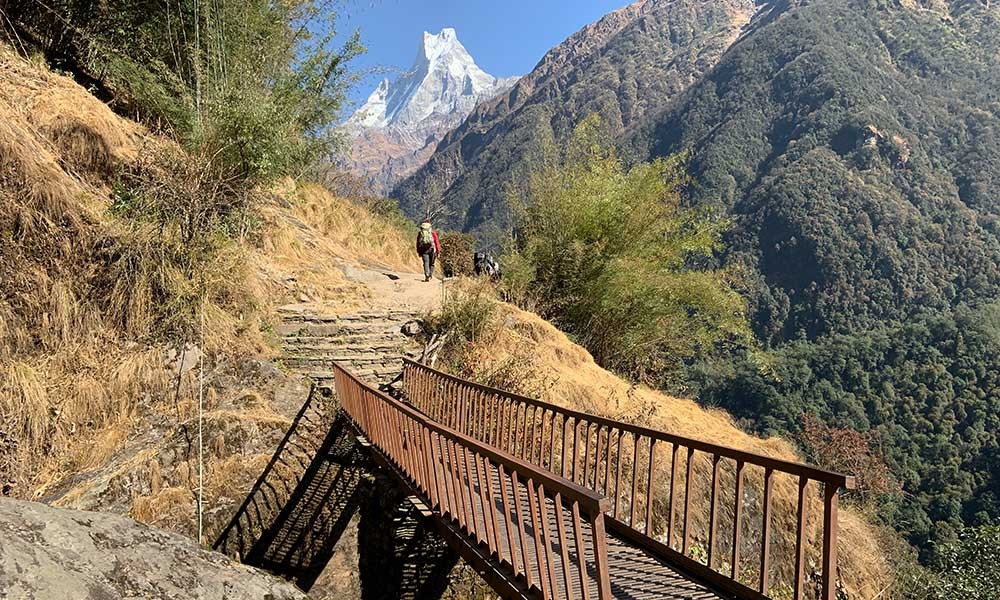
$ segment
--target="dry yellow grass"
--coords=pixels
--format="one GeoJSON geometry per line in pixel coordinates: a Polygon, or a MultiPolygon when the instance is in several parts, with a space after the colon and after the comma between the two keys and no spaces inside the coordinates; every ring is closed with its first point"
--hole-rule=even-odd
{"type": "Polygon", "coordinates": [[[85,128],[97,136],[116,160],[128,160],[137,157],[137,143],[146,133],[140,125],[114,115],[104,103],[86,92],[70,78],[53,73],[43,65],[25,60],[6,45],[0,45],[0,96],[17,109],[23,119],[58,145],[66,144],[69,157],[84,158],[98,154],[99,148],[79,146],[81,139],[90,134],[80,133],[79,128],[85,128]],[[74,145],[78,152],[72,152],[74,145]]]}
{"type": "Polygon", "coordinates": [[[291,214],[299,218],[328,240],[347,258],[367,260],[397,269],[413,268],[415,261],[409,232],[386,219],[375,215],[365,208],[347,199],[336,197],[320,186],[303,185],[298,194],[298,201],[293,203],[291,214]]]}
{"type": "Polygon", "coordinates": [[[276,205],[270,205],[263,208],[266,231],[261,250],[253,259],[253,263],[259,274],[259,278],[268,288],[270,296],[286,303],[308,300],[325,300],[356,297],[362,293],[359,286],[348,281],[337,265],[340,255],[332,243],[309,231],[307,226],[296,223],[290,219],[286,210],[276,205]]]}
{"type": "Polygon", "coordinates": [[[31,366],[23,362],[14,362],[3,368],[0,379],[0,414],[4,414],[6,423],[20,440],[28,440],[28,444],[42,440],[47,433],[45,424],[48,422],[49,404],[48,392],[42,383],[36,370],[31,366]]]}
{"type": "MultiPolygon", "coordinates": [[[[162,456],[180,456],[175,452],[186,445],[179,427],[173,434],[116,467],[111,479],[140,480],[148,481],[148,493],[139,494],[130,499],[130,516],[144,523],[191,535],[195,533],[197,462],[195,454],[188,454],[165,471],[160,462],[162,456]]],[[[224,442],[222,433],[242,426],[241,435],[259,428],[282,431],[290,425],[290,420],[278,414],[262,403],[243,410],[210,410],[204,414],[204,428],[209,434],[205,442],[204,484],[203,501],[206,508],[241,499],[250,483],[258,477],[270,458],[270,454],[247,455],[233,452],[224,442]]],[[[90,482],[75,486],[60,504],[71,503],[93,492],[90,482]]],[[[193,428],[196,406],[190,404],[181,408],[182,422],[193,428]]],[[[245,397],[254,393],[235,390],[232,395],[245,397]]],[[[208,531],[206,539],[210,540],[218,531],[208,531]]],[[[211,519],[212,526],[218,527],[219,523],[211,519]]],[[[219,399],[213,399],[209,402],[213,404],[219,399]]]]}
{"type": "Polygon", "coordinates": [[[162,526],[182,518],[188,518],[196,501],[191,489],[179,487],[164,488],[151,496],[143,496],[136,499],[128,516],[138,521],[153,526],[162,526]]]}
{"type": "Polygon", "coordinates": [[[262,209],[265,222],[263,245],[253,261],[261,280],[274,297],[285,303],[305,301],[339,303],[345,311],[362,306],[368,293],[366,287],[346,279],[342,266],[348,264],[415,272],[419,268],[406,230],[402,226],[394,224],[350,200],[335,196],[320,186],[308,184],[298,185],[288,182],[275,191],[276,199],[262,209]]]}
{"type": "MultiPolygon", "coordinates": [[[[782,459],[802,461],[790,444],[779,438],[764,439],[747,434],[738,428],[728,414],[722,411],[705,409],[692,400],[674,397],[645,387],[635,387],[597,365],[587,351],[572,342],[559,330],[537,316],[508,305],[502,305],[504,326],[498,329],[496,335],[478,345],[468,355],[470,361],[478,364],[475,369],[489,371],[490,366],[530,358],[528,371],[536,381],[525,383],[530,388],[543,390],[544,399],[560,405],[664,431],[782,459]]],[[[846,508],[840,515],[840,576],[842,585],[850,598],[871,599],[888,589],[891,581],[890,569],[879,543],[879,534],[858,513],[846,508]]],[[[794,540],[797,488],[791,477],[776,477],[774,505],[774,565],[779,566],[774,588],[780,595],[783,583],[791,582],[791,560],[794,540]]],[[[811,545],[809,555],[814,565],[819,563],[822,505],[818,490],[814,488],[807,530],[811,545]]],[[[706,502],[696,502],[692,516],[693,536],[697,544],[707,540],[708,512],[706,502]]],[[[696,484],[705,495],[712,468],[707,456],[695,462],[696,484]]],[[[669,458],[665,448],[657,452],[657,481],[667,481],[669,477],[669,458]]],[[[732,506],[733,475],[723,470],[722,490],[728,490],[729,499],[723,493],[722,506],[732,506]]],[[[760,486],[760,476],[747,475],[747,487],[760,486]]],[[[665,499],[657,497],[658,511],[665,510],[665,499]]],[[[724,511],[719,525],[724,528],[727,516],[724,511]]],[[[727,534],[720,529],[720,538],[727,534]]]]}
{"type": "Polygon", "coordinates": [[[19,495],[30,495],[33,490],[68,473],[97,466],[109,457],[125,440],[134,423],[133,419],[138,404],[153,397],[162,397],[167,389],[168,374],[163,367],[162,349],[122,349],[111,340],[103,339],[91,344],[73,344],[65,349],[23,362],[16,362],[0,370],[0,411],[6,424],[15,424],[19,442],[20,465],[24,468],[17,475],[19,495]]]}
{"type": "MultiPolygon", "coordinates": [[[[141,126],[120,117],[70,79],[24,59],[0,43],[0,232],[0,281],[5,282],[0,294],[0,431],[13,432],[16,442],[13,494],[26,497],[67,475],[104,463],[126,440],[136,425],[136,408],[167,402],[170,375],[164,362],[166,347],[148,337],[154,321],[171,308],[158,303],[154,289],[170,288],[177,298],[193,292],[169,253],[177,249],[155,241],[155,230],[123,226],[110,212],[110,176],[120,164],[136,161],[141,148],[165,146],[170,142],[150,136],[141,126]]],[[[265,348],[254,309],[258,291],[243,248],[227,248],[199,275],[210,294],[205,306],[207,348],[210,352],[257,353],[265,348]]]]}
{"type": "Polygon", "coordinates": [[[71,80],[23,59],[0,43],[0,282],[0,453],[0,477],[14,482],[12,493],[20,497],[55,496],[61,505],[96,508],[118,501],[137,519],[193,535],[197,464],[189,438],[197,405],[196,367],[178,380],[172,353],[155,329],[182,304],[205,293],[203,329],[190,341],[205,350],[226,383],[206,391],[205,499],[208,507],[237,502],[270,457],[241,450],[269,446],[289,422],[273,410],[265,392],[243,390],[244,359],[273,356],[262,332],[262,318],[275,319],[274,308],[301,296],[358,305],[367,291],[343,276],[344,262],[416,270],[409,233],[350,201],[334,197],[320,187],[286,184],[262,210],[263,226],[255,233],[216,250],[193,279],[178,266],[177,254],[185,249],[154,226],[118,217],[110,212],[115,169],[146,165],[151,151],[174,146],[115,114],[71,80]]]}

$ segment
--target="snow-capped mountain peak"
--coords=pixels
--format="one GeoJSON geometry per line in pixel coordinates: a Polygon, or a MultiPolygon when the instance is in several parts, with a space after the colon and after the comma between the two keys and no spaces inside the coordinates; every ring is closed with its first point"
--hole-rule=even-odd
{"type": "Polygon", "coordinates": [[[355,128],[418,127],[429,119],[444,119],[456,125],[463,120],[479,101],[492,97],[509,88],[517,79],[498,79],[482,70],[459,40],[454,28],[446,28],[437,34],[424,32],[413,67],[393,82],[383,80],[361,108],[348,121],[348,126],[355,128]]]}
{"type": "Polygon", "coordinates": [[[437,34],[424,32],[419,44],[413,66],[394,80],[384,79],[364,103],[344,125],[344,129],[354,140],[350,169],[368,179],[374,191],[387,191],[399,180],[421,166],[447,132],[462,123],[479,102],[498,96],[514,85],[518,78],[497,78],[482,70],[459,40],[454,28],[444,28],[437,34]]]}
{"type": "Polygon", "coordinates": [[[462,44],[458,41],[455,29],[451,28],[444,28],[440,33],[436,35],[424,32],[420,53],[426,61],[431,62],[437,59],[443,54],[450,53],[467,57],[469,63],[475,63],[462,44]]]}

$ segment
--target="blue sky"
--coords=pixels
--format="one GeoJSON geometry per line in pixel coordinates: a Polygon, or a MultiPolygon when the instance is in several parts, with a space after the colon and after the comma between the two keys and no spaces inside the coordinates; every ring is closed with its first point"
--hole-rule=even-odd
{"type": "Polygon", "coordinates": [[[370,73],[351,95],[353,101],[362,102],[384,76],[391,76],[392,69],[404,70],[412,66],[423,31],[436,33],[445,27],[455,27],[459,39],[484,70],[493,75],[501,77],[527,74],[548,50],[561,42],[574,32],[611,11],[629,4],[630,0],[346,0],[337,27],[343,33],[359,28],[369,52],[354,65],[359,69],[370,73]],[[382,69],[390,69],[388,75],[382,69]]]}

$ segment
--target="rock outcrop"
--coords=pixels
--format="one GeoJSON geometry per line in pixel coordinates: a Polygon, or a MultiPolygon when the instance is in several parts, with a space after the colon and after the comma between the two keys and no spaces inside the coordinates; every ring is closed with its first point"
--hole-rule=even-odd
{"type": "Polygon", "coordinates": [[[292,585],[263,572],[237,563],[221,554],[202,549],[190,539],[146,526],[121,516],[64,509],[36,503],[0,498],[0,598],[11,599],[77,600],[83,598],[106,600],[141,598],[152,600],[211,599],[237,600],[242,599],[297,600],[307,597],[292,585]]]}

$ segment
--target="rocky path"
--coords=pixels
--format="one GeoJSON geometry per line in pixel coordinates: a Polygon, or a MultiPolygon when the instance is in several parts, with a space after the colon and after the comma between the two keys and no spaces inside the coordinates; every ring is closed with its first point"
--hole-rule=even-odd
{"type": "Polygon", "coordinates": [[[345,310],[339,306],[315,301],[284,306],[279,311],[282,321],[277,333],[282,336],[283,363],[291,370],[308,376],[322,386],[332,385],[332,367],[335,362],[342,363],[360,376],[376,384],[385,384],[401,373],[403,356],[418,357],[421,348],[415,337],[421,332],[421,322],[425,315],[439,307],[445,283],[437,279],[425,283],[421,274],[345,265],[344,271],[349,280],[362,284],[367,292],[366,306],[360,310],[345,310]]]}
{"type": "Polygon", "coordinates": [[[312,307],[296,305],[282,308],[282,322],[279,332],[283,337],[284,364],[292,370],[307,375],[320,385],[332,385],[333,376],[332,368],[335,361],[343,364],[360,376],[379,384],[390,382],[402,370],[402,357],[418,355],[419,345],[411,338],[420,331],[421,313],[402,311],[376,311],[336,314],[315,311],[312,307]]]}

